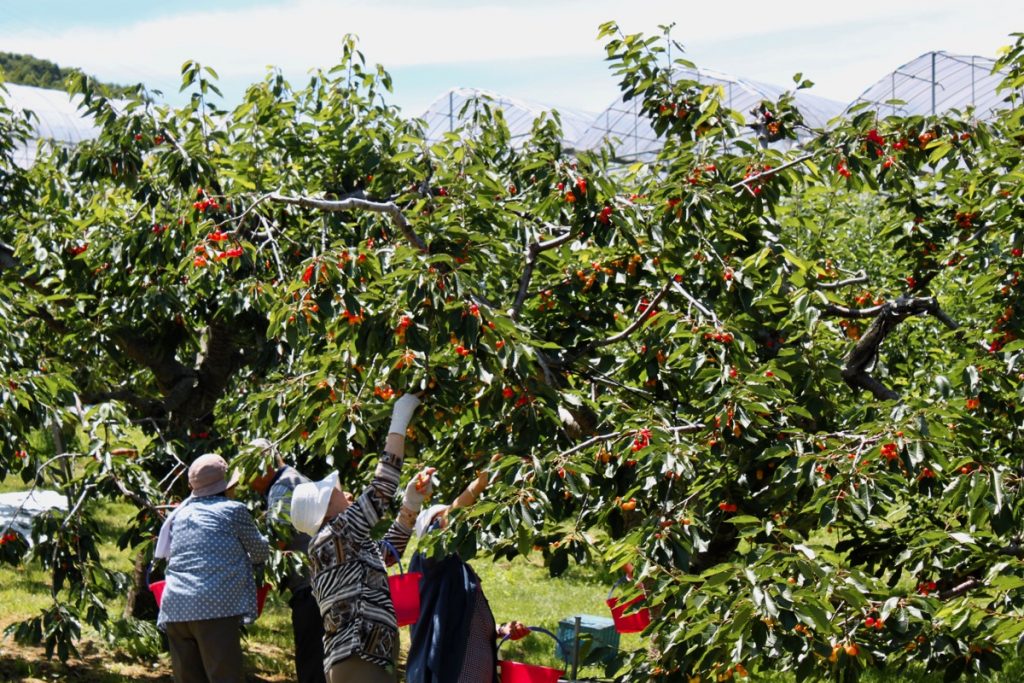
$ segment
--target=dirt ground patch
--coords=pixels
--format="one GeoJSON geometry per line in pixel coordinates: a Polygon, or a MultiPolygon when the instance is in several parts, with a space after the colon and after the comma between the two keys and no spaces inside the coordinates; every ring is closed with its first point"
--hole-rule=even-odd
{"type": "MultiPolygon", "coordinates": [[[[0,636],[0,681],[23,683],[52,683],[56,681],[71,681],[83,683],[173,683],[170,661],[165,655],[152,665],[131,661],[100,648],[94,641],[84,640],[78,646],[81,657],[61,661],[55,658],[47,660],[43,648],[23,646],[17,643],[12,638],[0,636]]],[[[274,668],[281,669],[280,662],[290,662],[290,654],[276,647],[249,641],[245,646],[247,665],[246,680],[250,683],[284,683],[291,679],[286,675],[268,672],[269,665],[276,663],[274,668]]],[[[0,619],[0,635],[6,625],[0,619]]]]}

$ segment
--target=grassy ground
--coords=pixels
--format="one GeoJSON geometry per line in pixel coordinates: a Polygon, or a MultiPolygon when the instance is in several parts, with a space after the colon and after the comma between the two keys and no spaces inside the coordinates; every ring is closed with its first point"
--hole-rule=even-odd
{"type": "MultiPolygon", "coordinates": [[[[148,661],[138,661],[116,647],[110,648],[97,633],[87,627],[83,628],[83,640],[79,648],[81,657],[64,662],[45,660],[41,649],[21,646],[2,634],[6,626],[34,616],[42,609],[52,604],[49,573],[33,563],[16,566],[0,565],[0,681],[22,681],[30,683],[71,680],[87,683],[126,683],[132,681],[168,683],[172,681],[169,658],[166,653],[148,661]]],[[[291,625],[288,609],[284,598],[272,594],[268,600],[266,613],[254,629],[246,647],[249,680],[270,683],[290,680],[293,676],[289,657],[291,625]]],[[[108,568],[128,572],[132,569],[132,554],[117,548],[116,540],[126,521],[136,510],[128,504],[99,501],[93,512],[99,525],[100,549],[108,568]]],[[[0,493],[25,490],[25,484],[13,477],[0,482],[0,493]]],[[[125,599],[119,598],[106,606],[111,615],[122,614],[125,599]]]]}
{"type": "MultiPolygon", "coordinates": [[[[592,572],[575,567],[564,577],[552,580],[540,564],[524,560],[495,562],[481,557],[472,563],[480,576],[497,621],[517,620],[557,632],[559,621],[575,614],[608,615],[604,602],[607,586],[592,572]]],[[[36,681],[71,680],[101,683],[140,681],[171,681],[169,661],[166,653],[150,661],[136,662],[102,643],[97,633],[85,629],[80,658],[65,663],[44,661],[40,650],[18,646],[12,639],[0,637],[0,680],[36,681]]],[[[245,646],[250,681],[284,681],[292,678],[290,613],[284,596],[271,593],[262,617],[250,627],[245,646]]],[[[0,631],[8,625],[30,617],[51,604],[49,574],[33,563],[16,567],[0,565],[0,631]]],[[[128,572],[132,567],[131,553],[117,548],[114,540],[134,508],[125,504],[99,501],[94,511],[101,527],[101,551],[109,567],[128,572]]],[[[539,634],[502,647],[502,654],[517,661],[554,666],[562,664],[555,658],[553,641],[539,634]]],[[[0,481],[0,493],[25,489],[20,480],[0,481]]],[[[123,611],[123,598],[107,606],[112,615],[123,611]]],[[[636,636],[623,636],[623,645],[636,646],[640,639],[636,636]]],[[[408,647],[408,629],[402,629],[403,653],[408,647]]],[[[600,673],[599,668],[584,669],[592,676],[600,673]]]]}
{"type": "MultiPolygon", "coordinates": [[[[511,562],[478,558],[471,563],[479,575],[497,622],[516,620],[557,632],[560,621],[578,613],[609,617],[604,601],[608,587],[607,579],[587,568],[573,567],[562,577],[553,580],[539,563],[521,558],[511,562]]],[[[80,649],[82,657],[66,662],[46,661],[39,649],[20,646],[0,635],[0,681],[22,681],[32,683],[72,680],[84,683],[166,683],[172,680],[166,653],[142,662],[129,658],[119,648],[106,646],[96,633],[86,630],[80,649]]],[[[271,593],[262,617],[250,628],[245,644],[249,682],[273,683],[292,680],[290,615],[285,596],[271,593]]],[[[0,629],[34,615],[51,603],[48,574],[33,564],[19,567],[0,566],[0,629]]],[[[564,664],[555,657],[553,640],[539,634],[502,646],[502,656],[513,660],[562,668],[564,664]]],[[[105,539],[113,539],[133,509],[128,505],[99,501],[96,510],[105,539]]],[[[939,683],[941,675],[928,675],[918,671],[901,671],[898,675],[867,672],[865,683],[901,682],[914,683],[939,683]]],[[[131,568],[131,555],[108,540],[100,547],[110,566],[126,571],[131,568]]],[[[1014,683],[1024,680],[1024,660],[1013,660],[995,682],[1014,683]]],[[[636,634],[621,636],[622,649],[640,648],[643,641],[636,634]]],[[[791,683],[792,675],[757,676],[756,680],[774,683],[791,683]]],[[[21,482],[0,481],[0,492],[22,489],[21,482]]],[[[602,670],[593,666],[580,671],[581,678],[601,676],[602,670]]],[[[123,611],[123,598],[107,606],[114,615],[123,611]]],[[[402,629],[403,653],[408,647],[408,629],[402,629]]]]}

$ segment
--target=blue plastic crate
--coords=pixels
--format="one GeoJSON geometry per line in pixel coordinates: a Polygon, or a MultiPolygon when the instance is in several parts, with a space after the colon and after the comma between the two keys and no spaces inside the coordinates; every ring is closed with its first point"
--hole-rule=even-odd
{"type": "Polygon", "coordinates": [[[570,665],[573,658],[575,622],[576,616],[580,616],[580,662],[587,660],[590,653],[595,653],[595,661],[606,662],[615,657],[619,646],[619,634],[615,629],[613,619],[592,615],[574,615],[560,621],[557,633],[559,643],[555,649],[555,656],[570,665]]]}

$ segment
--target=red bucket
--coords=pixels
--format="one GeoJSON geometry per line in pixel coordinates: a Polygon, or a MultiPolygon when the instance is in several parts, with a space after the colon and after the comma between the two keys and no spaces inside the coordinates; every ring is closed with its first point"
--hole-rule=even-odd
{"type": "Polygon", "coordinates": [[[505,660],[500,660],[499,664],[501,677],[501,683],[557,683],[565,671],[538,665],[532,665],[505,660]]]}
{"type": "Polygon", "coordinates": [[[388,576],[391,596],[394,606],[398,626],[401,627],[413,624],[417,621],[420,611],[420,595],[419,586],[422,575],[419,571],[388,576]]]}
{"type": "Polygon", "coordinates": [[[257,610],[257,616],[261,615],[263,611],[266,599],[272,586],[268,583],[266,583],[257,588],[256,594],[257,610]]]}
{"type": "Polygon", "coordinates": [[[618,598],[612,597],[612,593],[622,580],[621,578],[612,588],[606,601],[611,612],[616,631],[621,634],[642,632],[651,622],[650,611],[645,607],[633,611],[634,607],[643,602],[644,596],[640,595],[620,605],[618,598]]]}
{"type": "Polygon", "coordinates": [[[147,584],[153,595],[158,607],[161,605],[162,597],[165,586],[165,581],[161,580],[147,584]]]}
{"type": "Polygon", "coordinates": [[[420,582],[423,575],[419,572],[404,572],[400,556],[396,548],[390,543],[384,540],[383,545],[394,555],[398,563],[400,573],[388,577],[390,592],[395,611],[398,628],[416,623],[420,612],[420,582]]]}
{"type": "MultiPolygon", "coordinates": [[[[564,674],[565,670],[537,665],[532,665],[506,660],[499,660],[500,678],[501,683],[557,683],[564,674]]],[[[561,641],[554,634],[547,630],[539,627],[529,627],[529,631],[545,633],[561,645],[561,641]]],[[[503,644],[509,637],[506,636],[499,645],[503,644]]]]}

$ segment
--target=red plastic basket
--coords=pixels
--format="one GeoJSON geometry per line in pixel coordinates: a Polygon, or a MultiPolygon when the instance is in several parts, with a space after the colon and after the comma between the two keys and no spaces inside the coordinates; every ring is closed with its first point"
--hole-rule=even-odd
{"type": "MultiPolygon", "coordinates": [[[[501,683],[557,683],[565,673],[564,669],[559,669],[538,665],[533,665],[507,660],[499,660],[500,679],[501,683]]],[[[530,632],[540,632],[549,636],[561,645],[561,641],[551,632],[540,627],[528,627],[530,632]]],[[[498,646],[502,644],[508,639],[507,635],[498,646]]]]}
{"type": "Polygon", "coordinates": [[[394,555],[398,563],[400,573],[388,577],[390,591],[395,611],[398,626],[403,627],[415,623],[418,619],[420,611],[420,582],[423,575],[419,572],[405,572],[399,554],[394,546],[384,540],[383,545],[394,555]]]}
{"type": "Polygon", "coordinates": [[[149,588],[153,595],[158,607],[161,605],[163,592],[165,587],[165,580],[161,580],[154,582],[148,584],[149,588]]]}
{"type": "Polygon", "coordinates": [[[257,617],[262,614],[267,597],[271,588],[270,583],[265,583],[257,588],[256,594],[257,608],[257,617]]]}
{"type": "Polygon", "coordinates": [[[506,660],[499,660],[501,683],[557,683],[565,671],[538,665],[532,665],[506,660]]]}
{"type": "Polygon", "coordinates": [[[618,598],[612,596],[612,592],[623,580],[619,579],[609,592],[606,602],[611,612],[616,631],[621,634],[642,632],[651,622],[650,611],[645,607],[634,610],[637,605],[643,602],[644,596],[640,595],[620,605],[618,598]]]}

